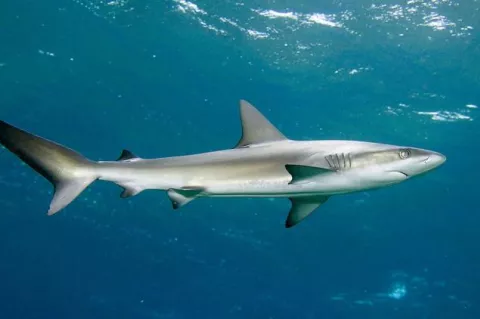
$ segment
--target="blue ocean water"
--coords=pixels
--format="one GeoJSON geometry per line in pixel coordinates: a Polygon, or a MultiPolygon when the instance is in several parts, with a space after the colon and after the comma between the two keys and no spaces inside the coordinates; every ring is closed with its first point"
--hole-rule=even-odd
{"type": "Polygon", "coordinates": [[[0,156],[0,318],[263,318],[267,319],[360,318],[480,318],[479,232],[478,183],[480,80],[480,4],[479,0],[323,1],[102,0],[0,1],[0,119],[71,147],[91,159],[114,160],[125,147],[142,157],[163,157],[232,148],[241,136],[237,102],[244,98],[256,106],[286,135],[294,139],[350,139],[419,147],[439,151],[449,158],[442,167],[424,176],[385,189],[334,197],[306,221],[291,229],[283,228],[290,203],[285,199],[200,199],[174,212],[165,193],[150,191],[128,199],[119,199],[120,187],[98,181],[62,212],[48,218],[46,214],[52,193],[50,184],[6,150],[0,156]]]}

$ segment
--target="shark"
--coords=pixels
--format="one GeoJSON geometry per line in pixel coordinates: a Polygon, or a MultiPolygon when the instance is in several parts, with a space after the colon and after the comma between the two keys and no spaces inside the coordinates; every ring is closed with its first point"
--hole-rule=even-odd
{"type": "Polygon", "coordinates": [[[122,188],[121,198],[128,198],[147,190],[165,191],[174,209],[178,209],[198,198],[207,197],[256,197],[287,198],[292,202],[284,224],[286,228],[293,227],[309,216],[333,196],[377,189],[400,183],[435,169],[446,161],[446,156],[440,153],[419,148],[353,140],[296,140],[288,138],[273,125],[256,107],[244,100],[240,100],[240,118],[242,135],[237,144],[227,149],[187,155],[158,158],[142,158],[127,150],[123,150],[118,158],[112,161],[94,161],[65,146],[23,130],[0,120],[0,143],[7,149],[50,182],[54,190],[47,215],[52,215],[62,210],[79,196],[94,181],[101,180],[115,183],[122,188]]]}

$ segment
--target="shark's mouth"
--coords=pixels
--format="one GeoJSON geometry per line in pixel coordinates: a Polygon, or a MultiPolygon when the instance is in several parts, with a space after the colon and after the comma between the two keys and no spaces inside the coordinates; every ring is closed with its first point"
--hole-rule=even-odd
{"type": "Polygon", "coordinates": [[[399,173],[404,175],[405,177],[409,177],[409,175],[401,171],[396,171],[399,173]]]}

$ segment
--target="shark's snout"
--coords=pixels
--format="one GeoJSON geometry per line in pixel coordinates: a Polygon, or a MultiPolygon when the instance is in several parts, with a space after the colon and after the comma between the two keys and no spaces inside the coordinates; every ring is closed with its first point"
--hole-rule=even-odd
{"type": "Polygon", "coordinates": [[[431,152],[427,158],[424,162],[424,163],[432,168],[435,168],[443,164],[446,160],[446,156],[445,156],[442,154],[434,152],[431,152]]]}
{"type": "Polygon", "coordinates": [[[412,148],[410,160],[402,161],[396,161],[396,170],[401,172],[408,177],[418,176],[430,171],[442,165],[446,160],[446,156],[440,153],[432,151],[412,148]]]}
{"type": "Polygon", "coordinates": [[[413,171],[415,171],[416,172],[411,175],[419,175],[430,171],[440,166],[446,161],[446,157],[442,154],[435,152],[428,151],[428,152],[424,158],[420,160],[420,164],[414,165],[417,167],[412,167],[413,171]]]}

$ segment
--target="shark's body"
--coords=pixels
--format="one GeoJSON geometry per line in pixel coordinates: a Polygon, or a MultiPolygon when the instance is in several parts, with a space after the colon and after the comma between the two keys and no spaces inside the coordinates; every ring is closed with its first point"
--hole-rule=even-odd
{"type": "Polygon", "coordinates": [[[444,155],[425,150],[358,141],[295,141],[287,138],[280,132],[248,102],[241,100],[242,137],[235,148],[200,154],[154,159],[141,159],[125,149],[117,161],[94,162],[63,146],[26,132],[0,121],[0,142],[41,174],[52,182],[55,187],[55,194],[48,214],[54,214],[69,204],[91,183],[97,179],[113,182],[124,188],[122,197],[130,197],[148,189],[166,190],[174,208],[178,208],[199,197],[289,197],[293,203],[285,226],[290,227],[301,221],[331,196],[382,187],[397,183],[437,167],[445,161],[444,155]]]}
{"type": "Polygon", "coordinates": [[[332,195],[378,187],[378,183],[367,184],[354,182],[355,175],[364,173],[362,170],[350,170],[350,161],[354,152],[367,149],[374,150],[385,149],[385,145],[360,142],[330,141],[295,141],[287,140],[261,144],[245,148],[239,148],[185,156],[155,159],[141,159],[137,158],[110,162],[100,162],[102,168],[98,179],[115,182],[125,188],[127,192],[134,193],[147,189],[158,189],[162,190],[175,189],[197,189],[202,191],[195,197],[203,196],[216,197],[222,196],[261,197],[301,197],[309,195],[332,195]],[[342,174],[322,174],[308,183],[296,183],[290,184],[292,176],[286,168],[286,164],[295,165],[329,167],[324,157],[331,155],[333,149],[341,156],[340,160],[343,170],[342,174]]]}

